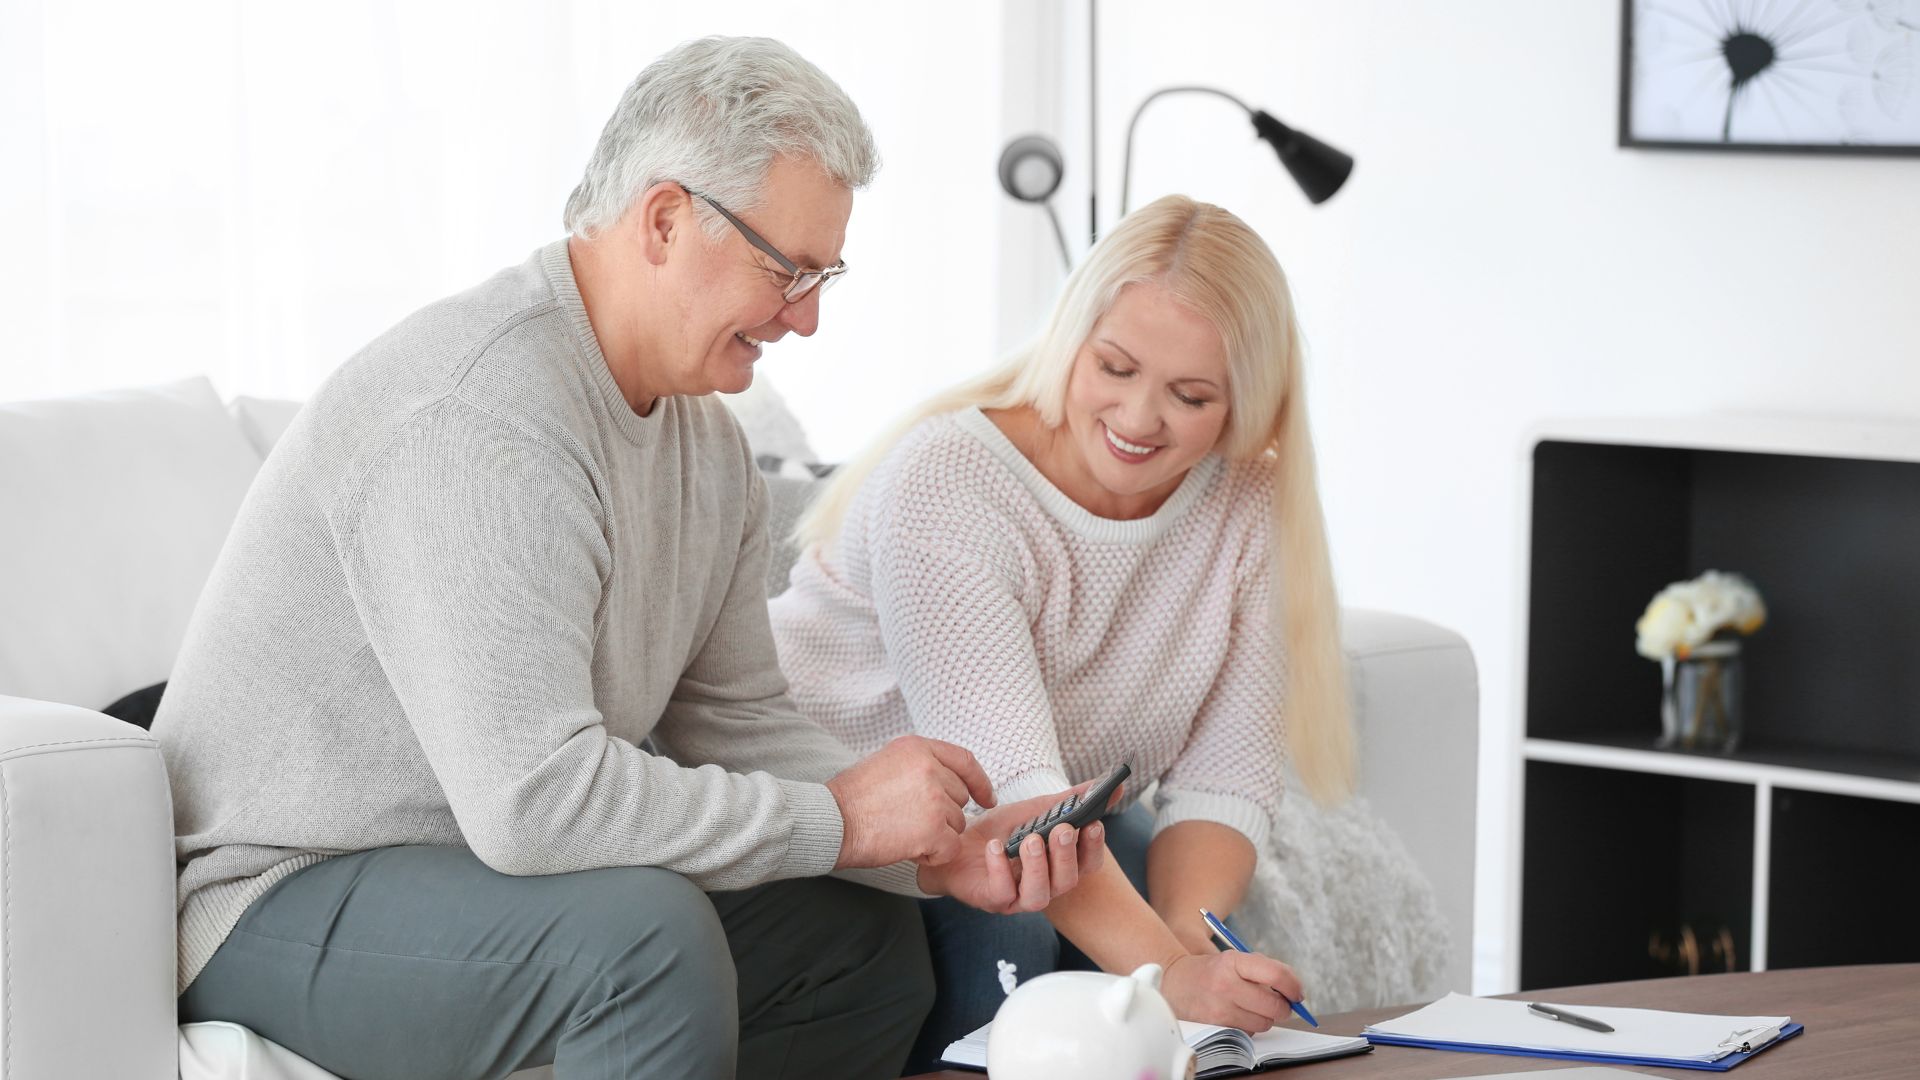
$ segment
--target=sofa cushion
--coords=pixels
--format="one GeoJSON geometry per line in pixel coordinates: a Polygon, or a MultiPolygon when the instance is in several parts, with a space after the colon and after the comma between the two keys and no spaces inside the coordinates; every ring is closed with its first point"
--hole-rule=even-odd
{"type": "MultiPolygon", "coordinates": [[[[339,1080],[335,1075],[240,1025],[226,1022],[199,1022],[180,1026],[179,1031],[179,1080],[339,1080]]],[[[550,1065],[513,1073],[507,1080],[554,1080],[550,1065]]]]}
{"type": "Polygon", "coordinates": [[[113,391],[72,398],[0,404],[0,603],[0,693],[97,708],[167,678],[197,598],[261,460],[225,409],[209,381],[201,378],[153,387],[113,391]]]}
{"type": "Polygon", "coordinates": [[[299,1056],[237,1024],[222,1022],[200,1022],[181,1026],[179,1030],[179,1080],[339,1080],[335,1075],[308,1062],[299,1056]]]}

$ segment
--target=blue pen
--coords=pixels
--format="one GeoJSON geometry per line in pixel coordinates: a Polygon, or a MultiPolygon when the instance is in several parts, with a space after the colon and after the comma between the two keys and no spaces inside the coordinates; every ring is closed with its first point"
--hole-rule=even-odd
{"type": "MultiPolygon", "coordinates": [[[[1207,909],[1201,908],[1200,913],[1214,935],[1234,950],[1244,953],[1251,952],[1227,927],[1223,922],[1207,909]]],[[[1319,1023],[1302,1004],[1285,998],[1283,993],[1282,998],[1287,1000],[1293,1012],[1310,1025],[1317,1028],[1319,1023]]]]}

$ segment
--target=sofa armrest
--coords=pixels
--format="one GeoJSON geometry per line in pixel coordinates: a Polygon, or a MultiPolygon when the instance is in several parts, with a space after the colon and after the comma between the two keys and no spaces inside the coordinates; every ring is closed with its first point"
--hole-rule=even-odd
{"type": "Polygon", "coordinates": [[[1359,788],[1375,812],[1395,831],[1435,888],[1441,911],[1454,933],[1447,965],[1447,987],[1462,992],[1471,992],[1478,746],[1478,678],[1470,647],[1458,633],[1407,615],[1351,608],[1343,612],[1343,647],[1350,667],[1359,755],[1359,788]]]}
{"type": "Polygon", "coordinates": [[[105,1077],[160,1080],[177,1076],[175,1000],[175,881],[170,794],[158,743],[138,728],[85,709],[0,695],[0,1011],[0,1074],[25,1077],[105,1077]]]}

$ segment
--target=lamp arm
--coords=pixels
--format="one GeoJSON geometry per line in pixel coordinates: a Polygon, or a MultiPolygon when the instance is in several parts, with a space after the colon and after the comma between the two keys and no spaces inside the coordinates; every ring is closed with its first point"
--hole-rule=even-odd
{"type": "Polygon", "coordinates": [[[1042,204],[1052,224],[1065,270],[1070,273],[1073,268],[1073,262],[1064,231],[1059,217],[1050,199],[1042,204]]]}
{"type": "Polygon", "coordinates": [[[1176,86],[1159,89],[1146,97],[1136,109],[1128,125],[1123,154],[1123,166],[1120,214],[1123,218],[1129,209],[1131,159],[1135,130],[1140,118],[1148,105],[1162,96],[1177,93],[1203,93],[1223,98],[1235,104],[1250,116],[1254,113],[1253,109],[1234,95],[1215,88],[1200,86],[1176,86]]]}

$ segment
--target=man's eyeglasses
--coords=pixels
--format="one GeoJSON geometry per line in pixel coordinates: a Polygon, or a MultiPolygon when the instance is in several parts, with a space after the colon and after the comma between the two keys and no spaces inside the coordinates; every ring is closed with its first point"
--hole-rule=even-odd
{"type": "Polygon", "coordinates": [[[844,259],[822,269],[804,269],[783,254],[718,202],[703,193],[682,184],[683,189],[704,201],[740,232],[748,242],[771,258],[786,272],[793,276],[782,290],[783,299],[790,304],[800,301],[817,288],[823,289],[848,270],[844,259]]]}

